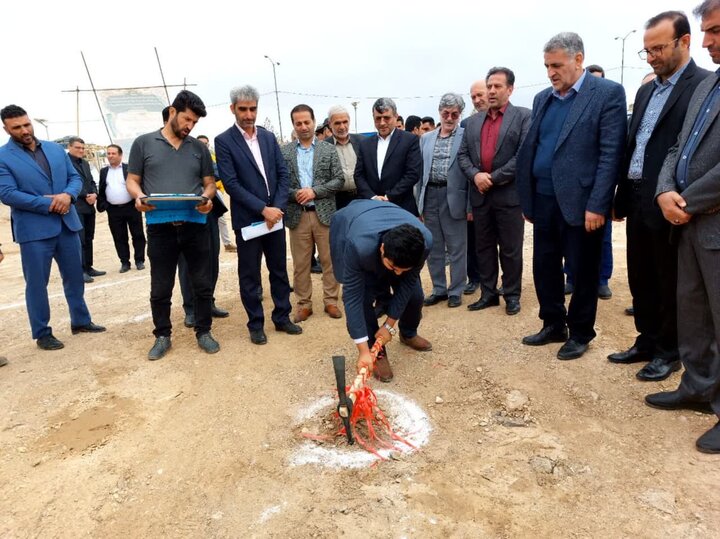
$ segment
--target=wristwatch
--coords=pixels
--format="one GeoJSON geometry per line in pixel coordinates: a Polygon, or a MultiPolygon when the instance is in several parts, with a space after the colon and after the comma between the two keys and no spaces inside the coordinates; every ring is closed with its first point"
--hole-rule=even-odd
{"type": "Polygon", "coordinates": [[[397,334],[397,330],[393,327],[388,324],[389,323],[384,323],[383,326],[390,334],[391,336],[395,336],[397,334]]]}

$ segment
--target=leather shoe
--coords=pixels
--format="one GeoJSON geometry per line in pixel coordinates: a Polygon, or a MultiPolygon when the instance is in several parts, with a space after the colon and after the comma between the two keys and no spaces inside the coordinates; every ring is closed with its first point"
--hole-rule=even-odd
{"type": "Polygon", "coordinates": [[[188,328],[193,328],[195,325],[195,318],[194,313],[186,313],[184,320],[184,326],[188,328]]]}
{"type": "Polygon", "coordinates": [[[390,365],[385,348],[383,348],[378,354],[373,369],[373,376],[381,382],[390,382],[393,378],[393,372],[390,365]]]}
{"type": "Polygon", "coordinates": [[[468,282],[465,287],[463,293],[465,295],[471,295],[475,293],[479,287],[479,283],[475,282],[468,282]]]}
{"type": "Polygon", "coordinates": [[[649,363],[644,366],[641,370],[636,373],[636,379],[643,381],[661,381],[666,379],[674,372],[680,370],[681,366],[680,360],[668,361],[661,358],[654,358],[649,363]]]}
{"type": "Polygon", "coordinates": [[[214,338],[210,332],[206,332],[208,333],[203,333],[198,336],[197,339],[199,347],[204,351],[209,354],[213,354],[219,352],[220,346],[218,342],[214,338]]]}
{"type": "Polygon", "coordinates": [[[634,307],[630,306],[625,309],[624,312],[627,316],[634,316],[634,307]]]}
{"type": "Polygon", "coordinates": [[[506,315],[514,315],[519,313],[521,309],[520,301],[516,298],[506,298],[506,315]]]}
{"type": "Polygon", "coordinates": [[[538,333],[523,337],[522,342],[524,345],[539,346],[557,342],[565,342],[568,338],[568,331],[566,327],[546,326],[541,329],[538,333]]]}
{"type": "Polygon", "coordinates": [[[447,304],[449,308],[454,308],[458,307],[462,305],[462,301],[460,296],[450,296],[449,295],[447,304]]]}
{"type": "Polygon", "coordinates": [[[148,354],[148,359],[152,361],[161,359],[171,347],[171,338],[168,336],[158,336],[153,346],[150,350],[148,354]]]}
{"type": "Polygon", "coordinates": [[[499,296],[495,295],[482,295],[480,299],[472,304],[468,305],[467,309],[471,311],[475,311],[485,309],[489,307],[495,306],[499,306],[499,296]]]}
{"type": "Polygon", "coordinates": [[[280,332],[284,332],[291,335],[300,335],[303,331],[299,325],[295,324],[288,320],[288,321],[282,324],[276,324],[275,327],[276,331],[280,332]]]}
{"type": "Polygon", "coordinates": [[[299,308],[293,319],[293,323],[297,323],[306,321],[313,313],[312,309],[306,308],[299,308]]]}
{"type": "Polygon", "coordinates": [[[698,438],[696,442],[696,446],[699,451],[705,453],[715,454],[720,453],[720,421],[715,426],[698,438]]]}
{"type": "Polygon", "coordinates": [[[327,304],[324,309],[325,313],[327,313],[330,318],[337,319],[342,318],[342,314],[338,307],[334,304],[327,304]]]}
{"type": "Polygon", "coordinates": [[[418,335],[412,336],[414,337],[407,338],[400,334],[400,342],[405,345],[417,351],[423,352],[432,350],[432,344],[426,339],[418,335]]]}
{"type": "Polygon", "coordinates": [[[145,269],[145,265],[144,262],[136,262],[136,269],[139,270],[143,270],[145,269]]]}
{"type": "Polygon", "coordinates": [[[257,330],[250,330],[250,338],[252,343],[258,345],[263,345],[267,343],[267,337],[263,329],[259,329],[257,330]]]}
{"type": "Polygon", "coordinates": [[[235,244],[231,243],[224,245],[224,248],[226,252],[236,253],[237,251],[237,247],[235,244]]]}
{"type": "Polygon", "coordinates": [[[222,309],[218,307],[213,303],[212,307],[211,308],[211,316],[214,318],[224,318],[229,317],[230,313],[226,310],[222,309]]]}
{"type": "Polygon", "coordinates": [[[557,358],[561,360],[570,360],[579,358],[588,350],[588,343],[581,343],[571,338],[562,345],[557,354],[557,358]]]}
{"type": "Polygon", "coordinates": [[[84,272],[83,275],[83,279],[86,284],[94,282],[94,280],[88,273],[84,272]]]}
{"type": "Polygon", "coordinates": [[[92,277],[102,276],[106,274],[106,271],[99,270],[93,269],[95,268],[90,267],[90,269],[86,272],[92,277]]]}
{"type": "Polygon", "coordinates": [[[106,332],[106,327],[98,325],[92,322],[88,324],[83,326],[71,326],[71,331],[73,335],[80,333],[95,333],[106,332]]]}
{"type": "Polygon", "coordinates": [[[625,351],[610,354],[606,357],[610,362],[620,364],[629,364],[639,362],[650,361],[652,358],[649,353],[639,350],[636,346],[633,346],[625,351]]]}
{"type": "Polygon", "coordinates": [[[119,273],[125,273],[129,271],[130,271],[131,267],[129,263],[122,263],[120,268],[119,273]]]}
{"type": "Polygon", "coordinates": [[[322,267],[320,263],[317,259],[313,257],[312,259],[311,268],[311,273],[314,274],[321,274],[323,271],[322,267]]]}
{"type": "Polygon", "coordinates": [[[423,303],[424,306],[430,306],[435,305],[443,301],[448,300],[448,294],[434,294],[434,293],[424,298],[423,303]]]}
{"type": "Polygon", "coordinates": [[[64,348],[64,344],[56,338],[51,334],[38,338],[36,342],[38,347],[44,350],[56,350],[64,348]]]}
{"type": "Polygon", "coordinates": [[[612,292],[608,285],[600,285],[598,288],[598,297],[599,299],[608,300],[612,298],[612,292]]]}
{"type": "Polygon", "coordinates": [[[646,404],[651,407],[664,410],[674,410],[685,409],[697,411],[703,413],[710,414],[714,413],[709,403],[691,399],[684,395],[679,390],[654,393],[645,396],[645,400],[646,404]]]}

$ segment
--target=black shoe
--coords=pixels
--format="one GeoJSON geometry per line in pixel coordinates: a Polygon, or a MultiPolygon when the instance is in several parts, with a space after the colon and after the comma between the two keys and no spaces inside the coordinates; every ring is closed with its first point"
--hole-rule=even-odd
{"type": "Polygon", "coordinates": [[[424,298],[423,303],[424,306],[430,306],[435,305],[443,301],[449,300],[447,294],[433,294],[424,298]]]}
{"type": "Polygon", "coordinates": [[[499,296],[495,295],[489,295],[481,295],[481,298],[477,301],[467,306],[467,310],[474,311],[485,309],[489,307],[495,306],[499,306],[499,296]]]}
{"type": "Polygon", "coordinates": [[[323,270],[321,265],[317,259],[313,257],[311,265],[311,273],[314,274],[321,274],[323,270]]]}
{"type": "Polygon", "coordinates": [[[184,326],[188,328],[193,328],[195,325],[195,318],[194,313],[186,313],[184,320],[184,326]]]}
{"type": "Polygon", "coordinates": [[[629,316],[634,316],[634,307],[630,306],[632,307],[627,307],[624,311],[625,314],[629,316]]]}
{"type": "Polygon", "coordinates": [[[148,354],[148,359],[152,361],[161,359],[171,347],[171,338],[168,336],[158,336],[153,346],[150,350],[148,354]]]}
{"type": "Polygon", "coordinates": [[[215,305],[213,303],[212,307],[211,314],[213,318],[224,318],[229,317],[229,312],[223,309],[219,308],[215,305]]]}
{"type": "Polygon", "coordinates": [[[44,350],[56,350],[64,348],[64,344],[56,338],[51,334],[38,338],[36,342],[38,347],[44,350]]]}
{"type": "Polygon", "coordinates": [[[588,343],[581,343],[571,338],[570,338],[560,348],[557,354],[557,358],[561,360],[571,360],[580,358],[588,350],[588,343]]]}
{"type": "Polygon", "coordinates": [[[564,289],[564,294],[567,295],[571,295],[574,291],[574,285],[569,283],[566,283],[564,289]]]}
{"type": "Polygon", "coordinates": [[[514,315],[519,313],[521,309],[520,302],[518,298],[506,298],[506,315],[514,315]]]}
{"type": "Polygon", "coordinates": [[[479,283],[475,282],[468,282],[465,287],[463,293],[465,295],[471,295],[475,293],[479,287],[479,283]]]}
{"type": "Polygon", "coordinates": [[[106,327],[102,326],[90,322],[89,324],[82,326],[71,326],[71,330],[72,334],[85,333],[95,333],[106,332],[106,327]]]}
{"type": "Polygon", "coordinates": [[[277,323],[275,326],[276,331],[280,332],[284,332],[293,335],[297,335],[301,334],[303,330],[299,325],[295,324],[288,320],[288,321],[279,325],[277,323]]]}
{"type": "Polygon", "coordinates": [[[541,329],[538,333],[524,337],[523,336],[522,343],[526,345],[537,346],[558,342],[566,342],[568,338],[568,331],[566,327],[546,326],[541,329]]]}
{"type": "Polygon", "coordinates": [[[497,294],[500,296],[504,296],[505,293],[504,288],[505,287],[501,287],[497,289],[497,294]]]}
{"type": "Polygon", "coordinates": [[[720,453],[720,421],[715,426],[698,438],[696,442],[696,447],[700,452],[714,454],[720,453]]]}
{"type": "Polygon", "coordinates": [[[136,262],[136,269],[139,270],[144,270],[145,268],[145,263],[143,262],[136,262]]]}
{"type": "Polygon", "coordinates": [[[263,345],[267,343],[267,337],[263,329],[257,330],[250,330],[250,338],[252,343],[258,345],[263,345]]]}
{"type": "Polygon", "coordinates": [[[670,361],[660,358],[654,358],[637,373],[636,374],[636,379],[643,381],[661,381],[666,379],[674,372],[680,370],[681,366],[680,360],[670,361]]]}
{"type": "Polygon", "coordinates": [[[449,295],[447,304],[449,308],[454,308],[458,307],[462,305],[462,301],[461,296],[450,296],[449,295]]]}
{"type": "Polygon", "coordinates": [[[209,354],[213,354],[219,352],[220,348],[219,343],[215,340],[210,332],[207,332],[197,336],[198,346],[204,351],[209,354]]]}
{"type": "Polygon", "coordinates": [[[684,395],[679,390],[654,393],[647,395],[645,399],[646,404],[654,408],[665,410],[674,410],[685,409],[697,411],[703,413],[710,414],[714,413],[709,403],[691,399],[684,395]]]}
{"type": "Polygon", "coordinates": [[[86,272],[92,277],[102,276],[106,274],[106,271],[99,270],[93,269],[95,268],[90,267],[90,269],[86,272]]]}
{"type": "Polygon", "coordinates": [[[83,279],[86,284],[94,282],[94,280],[88,273],[84,272],[83,275],[83,279]]]}
{"type": "Polygon", "coordinates": [[[652,356],[648,353],[640,350],[635,346],[633,346],[625,351],[610,354],[606,357],[610,362],[620,364],[629,364],[639,362],[652,361],[652,356]]]}
{"type": "Polygon", "coordinates": [[[612,292],[608,285],[600,285],[598,288],[598,298],[601,299],[606,300],[611,299],[612,295],[612,292]]]}
{"type": "Polygon", "coordinates": [[[129,263],[122,263],[120,268],[119,273],[125,273],[129,271],[130,271],[131,267],[129,263]]]}

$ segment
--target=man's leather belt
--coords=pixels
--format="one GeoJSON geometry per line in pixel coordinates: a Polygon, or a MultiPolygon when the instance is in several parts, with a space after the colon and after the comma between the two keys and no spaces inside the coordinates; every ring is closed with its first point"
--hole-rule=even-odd
{"type": "Polygon", "coordinates": [[[301,205],[302,210],[308,212],[316,212],[316,209],[314,205],[313,206],[309,206],[301,205]]]}

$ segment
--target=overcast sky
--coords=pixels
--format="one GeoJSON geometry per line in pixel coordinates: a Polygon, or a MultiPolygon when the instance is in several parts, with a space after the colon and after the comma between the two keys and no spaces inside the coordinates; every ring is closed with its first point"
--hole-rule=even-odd
{"type": "MultiPolygon", "coordinates": [[[[162,84],[153,47],[157,47],[168,84],[182,84],[184,78],[208,106],[208,118],[202,119],[192,134],[216,135],[231,125],[228,92],[234,85],[253,84],[261,94],[258,124],[269,118],[276,130],[278,126],[271,65],[264,54],[279,62],[277,73],[283,134],[287,138],[291,129],[288,111],[299,102],[312,105],[320,122],[332,104],[341,104],[353,112],[350,102],[358,100],[357,123],[359,131],[373,130],[370,107],[375,96],[395,96],[400,115],[436,115],[439,96],[450,90],[466,96],[466,114],[470,113],[469,85],[496,64],[512,68],[517,76],[512,102],[529,107],[535,94],[548,85],[543,63],[542,46],[553,35],[564,30],[578,32],[585,42],[586,62],[603,65],[609,78],[620,82],[621,42],[613,38],[638,30],[626,39],[624,80],[630,103],[648,66],[636,56],[642,46],[643,24],[650,17],[669,8],[686,11],[692,23],[692,53],[699,66],[715,69],[706,51],[701,48],[702,36],[692,10],[699,2],[604,0],[577,0],[573,2],[534,2],[530,0],[433,2],[414,0],[347,2],[268,1],[223,3],[214,0],[162,2],[128,0],[121,2],[76,3],[42,1],[2,3],[3,74],[0,89],[0,106],[13,103],[23,106],[32,118],[48,119],[51,139],[75,133],[76,95],[62,90],[91,88],[79,51],[83,51],[96,87],[101,88],[162,84]]],[[[80,98],[80,134],[89,142],[108,144],[94,97],[88,92],[80,98]]],[[[36,123],[36,135],[45,139],[45,129],[36,123]]]]}

